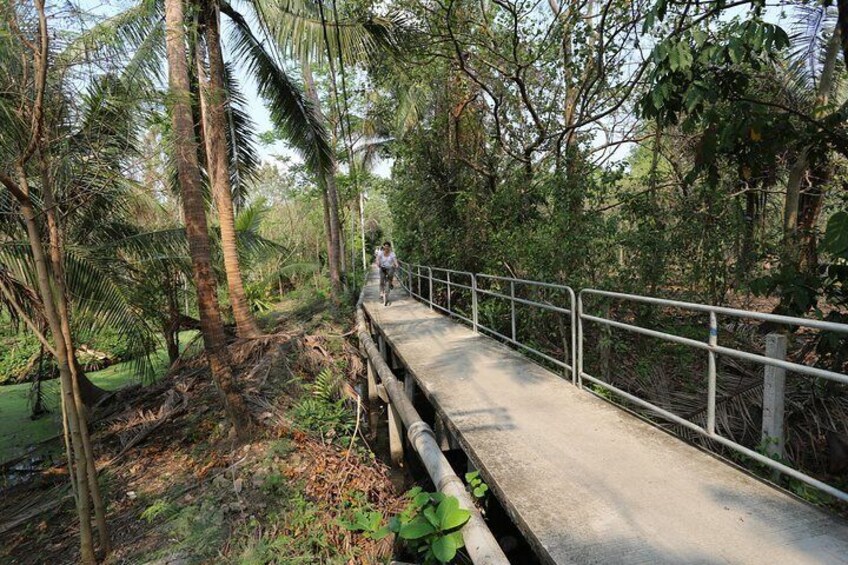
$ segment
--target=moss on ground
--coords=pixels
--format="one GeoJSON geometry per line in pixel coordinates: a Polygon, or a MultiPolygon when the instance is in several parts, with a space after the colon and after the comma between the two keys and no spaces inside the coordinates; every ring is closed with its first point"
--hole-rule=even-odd
{"type": "MultiPolygon", "coordinates": [[[[59,407],[59,386],[57,380],[43,382],[42,388],[46,406],[51,412],[36,420],[30,419],[30,399],[31,383],[23,383],[14,385],[0,386],[0,463],[24,454],[29,447],[58,434],[61,430],[61,413],[59,407]]],[[[139,381],[132,361],[116,364],[100,371],[87,373],[91,380],[102,388],[112,391],[139,381]]],[[[163,347],[152,356],[157,381],[165,374],[168,366],[167,352],[163,347]]],[[[180,334],[180,343],[183,351],[197,332],[187,331],[180,334]]]]}

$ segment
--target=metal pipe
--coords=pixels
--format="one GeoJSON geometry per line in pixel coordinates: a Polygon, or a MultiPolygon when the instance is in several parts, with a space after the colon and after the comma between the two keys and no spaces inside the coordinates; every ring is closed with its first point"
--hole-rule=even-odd
{"type": "Polygon", "coordinates": [[[511,315],[511,325],[512,337],[513,341],[517,341],[516,332],[516,326],[515,303],[515,294],[514,281],[510,281],[510,293],[511,315]]]}
{"type": "Polygon", "coordinates": [[[432,269],[429,267],[427,267],[428,272],[429,284],[429,290],[428,288],[429,298],[430,308],[432,311],[434,302],[433,299],[433,282],[432,269]]]}
{"type": "Polygon", "coordinates": [[[450,273],[449,271],[446,275],[447,281],[446,280],[447,288],[447,308],[448,312],[451,312],[451,290],[450,273]]]}
{"type": "MultiPolygon", "coordinates": [[[[714,350],[708,351],[708,395],[707,418],[707,433],[710,437],[715,435],[716,388],[716,360],[714,350]]],[[[714,312],[710,312],[709,333],[709,345],[714,348],[717,344],[718,329],[716,316],[714,312]]]]}
{"type": "Polygon", "coordinates": [[[662,299],[637,295],[592,289],[582,289],[581,293],[610,297],[651,304],[663,305],[704,312],[708,312],[736,317],[776,322],[787,325],[794,325],[814,328],[842,333],[848,333],[848,324],[843,324],[774,314],[754,312],[724,307],[712,306],[673,300],[662,299]]]}
{"type": "Polygon", "coordinates": [[[591,321],[669,341],[720,354],[783,368],[789,371],[815,376],[848,385],[848,375],[805,365],[742,351],[717,345],[713,346],[707,343],[696,340],[628,324],[585,314],[581,314],[581,319],[591,321]]]}
{"type": "Polygon", "coordinates": [[[584,336],[583,329],[583,314],[582,293],[579,293],[577,297],[577,345],[578,349],[576,358],[577,366],[577,384],[582,390],[583,386],[583,376],[584,372],[583,361],[584,354],[583,353],[584,336]]]}
{"type": "MultiPolygon", "coordinates": [[[[544,303],[527,300],[520,298],[512,298],[494,291],[477,288],[478,292],[480,293],[507,300],[513,300],[519,303],[540,308],[541,309],[547,310],[564,314],[571,314],[571,310],[544,303]]],[[[562,289],[566,291],[570,289],[562,289]]]]}
{"type": "Polygon", "coordinates": [[[572,384],[577,385],[577,373],[575,370],[577,355],[577,335],[575,309],[575,293],[569,286],[568,290],[570,301],[571,310],[572,310],[570,317],[571,345],[570,363],[571,367],[571,376],[572,384]]]}
{"type": "Polygon", "coordinates": [[[695,424],[657,406],[590,375],[584,372],[582,376],[588,380],[601,386],[634,403],[652,411],[668,420],[683,426],[735,450],[757,461],[806,483],[843,501],[848,501],[848,493],[831,486],[777,461],[745,447],[731,440],[716,434],[710,436],[705,429],[695,424]]]}
{"type": "Polygon", "coordinates": [[[455,474],[440,448],[432,429],[423,421],[406,395],[403,386],[396,378],[379,353],[367,330],[363,305],[365,288],[364,286],[357,305],[357,321],[358,337],[382,382],[394,408],[407,429],[407,437],[427,470],[434,484],[439,491],[457,498],[461,506],[471,513],[470,519],[461,529],[465,546],[473,563],[483,565],[509,565],[508,560],[484,521],[461,479],[455,474]]]}
{"type": "Polygon", "coordinates": [[[473,273],[471,276],[472,284],[472,317],[473,321],[472,324],[474,332],[477,333],[478,331],[478,306],[477,285],[477,281],[476,277],[473,273]]]}

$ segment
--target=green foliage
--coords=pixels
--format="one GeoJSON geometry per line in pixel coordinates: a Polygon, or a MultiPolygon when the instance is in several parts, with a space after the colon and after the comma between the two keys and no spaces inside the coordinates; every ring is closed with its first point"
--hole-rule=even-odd
{"type": "Polygon", "coordinates": [[[173,504],[164,499],[158,499],[143,511],[140,516],[141,519],[146,521],[149,523],[153,523],[160,520],[164,521],[174,516],[178,511],[173,504]]]}
{"type": "Polygon", "coordinates": [[[458,550],[465,546],[460,529],[470,518],[470,512],[459,507],[459,501],[454,497],[446,496],[441,493],[428,493],[417,487],[410,490],[407,495],[411,500],[407,507],[401,514],[390,519],[388,525],[390,531],[394,532],[419,559],[423,559],[423,563],[447,563],[453,560],[458,550]]]}
{"type": "Polygon", "coordinates": [[[460,529],[470,518],[470,512],[460,508],[458,499],[439,493],[424,492],[420,487],[415,487],[405,494],[410,500],[406,507],[399,515],[391,517],[385,525],[383,514],[375,511],[357,511],[351,521],[342,521],[342,525],[349,530],[360,532],[368,538],[378,540],[393,532],[414,555],[424,563],[449,563],[456,557],[457,551],[463,547],[464,543],[460,529]]]}
{"type": "Polygon", "coordinates": [[[481,501],[484,500],[489,490],[488,486],[482,479],[478,470],[473,471],[465,474],[465,480],[468,484],[470,491],[477,501],[481,501]]]}
{"type": "MultiPolygon", "coordinates": [[[[23,333],[7,336],[0,336],[0,385],[11,379],[17,379],[27,376],[20,373],[27,367],[32,356],[37,354],[39,350],[39,343],[35,337],[29,333],[23,333]]],[[[51,359],[48,353],[45,360],[47,364],[52,364],[51,359]]]]}
{"type": "Polygon", "coordinates": [[[331,439],[348,437],[353,433],[356,423],[356,416],[339,394],[340,378],[328,368],[323,370],[316,378],[310,388],[310,396],[301,399],[292,409],[292,418],[296,426],[303,430],[318,434],[323,438],[331,439]]]}
{"type": "Polygon", "coordinates": [[[377,540],[382,539],[391,533],[389,526],[383,523],[384,521],[383,514],[376,511],[357,511],[354,515],[353,520],[349,521],[344,520],[340,521],[342,526],[351,531],[361,532],[367,538],[377,540]]]}
{"type": "Polygon", "coordinates": [[[284,475],[278,472],[274,472],[267,475],[262,484],[262,490],[271,496],[278,496],[285,495],[287,491],[287,481],[284,475]]]}

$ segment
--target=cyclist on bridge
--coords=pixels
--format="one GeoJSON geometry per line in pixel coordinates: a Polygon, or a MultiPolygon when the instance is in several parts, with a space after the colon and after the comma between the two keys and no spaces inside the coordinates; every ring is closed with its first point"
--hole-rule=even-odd
{"type": "Polygon", "coordinates": [[[391,247],[391,245],[388,241],[383,244],[382,248],[377,254],[376,258],[378,266],[380,270],[380,282],[381,300],[385,300],[385,294],[391,291],[395,270],[399,266],[397,258],[391,247]]]}

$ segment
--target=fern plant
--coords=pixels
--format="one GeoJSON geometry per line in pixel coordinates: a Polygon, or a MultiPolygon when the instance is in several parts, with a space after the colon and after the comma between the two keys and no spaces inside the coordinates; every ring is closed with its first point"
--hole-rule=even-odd
{"type": "Polygon", "coordinates": [[[353,433],[356,423],[356,417],[340,395],[340,377],[329,368],[325,368],[318,375],[310,387],[310,396],[302,398],[291,410],[297,427],[305,431],[319,434],[323,437],[346,437],[353,433]]]}

